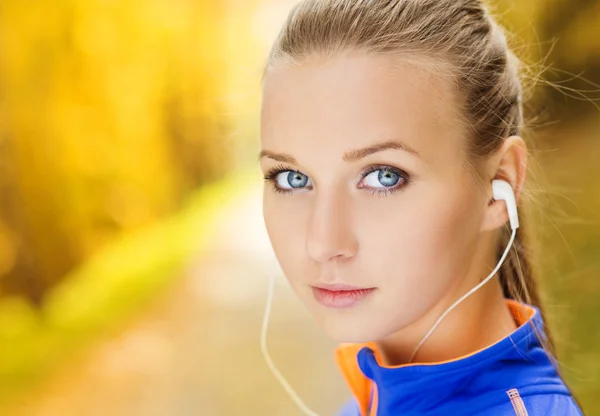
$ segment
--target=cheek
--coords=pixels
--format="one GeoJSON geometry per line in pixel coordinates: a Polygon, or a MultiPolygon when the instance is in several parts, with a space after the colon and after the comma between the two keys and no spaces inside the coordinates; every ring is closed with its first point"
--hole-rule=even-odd
{"type": "Polygon", "coordinates": [[[468,261],[473,251],[478,228],[473,208],[460,201],[469,201],[468,197],[458,199],[455,193],[453,199],[444,198],[442,193],[433,193],[398,202],[398,208],[383,217],[381,215],[374,218],[362,229],[361,242],[361,255],[368,264],[362,266],[367,270],[372,270],[373,284],[381,287],[384,300],[377,306],[383,314],[387,314],[395,322],[390,324],[403,326],[417,319],[433,306],[465,272],[468,261]]]}
{"type": "Polygon", "coordinates": [[[424,206],[405,207],[384,220],[381,216],[365,227],[365,231],[360,239],[362,248],[361,254],[370,259],[371,268],[374,277],[379,276],[383,279],[382,284],[398,286],[402,285],[406,289],[419,288],[424,290],[424,285],[436,280],[435,276],[432,272],[445,268],[453,250],[458,231],[452,212],[442,212],[434,207],[425,204],[424,206]]]}

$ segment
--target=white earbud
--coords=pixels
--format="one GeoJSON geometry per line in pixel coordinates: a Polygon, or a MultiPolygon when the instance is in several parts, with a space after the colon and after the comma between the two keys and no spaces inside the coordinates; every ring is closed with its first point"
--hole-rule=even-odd
{"type": "Polygon", "coordinates": [[[504,200],[506,204],[508,212],[511,229],[515,229],[519,227],[519,221],[518,217],[517,206],[514,193],[511,186],[507,181],[496,179],[492,181],[493,198],[496,200],[504,200]]]}

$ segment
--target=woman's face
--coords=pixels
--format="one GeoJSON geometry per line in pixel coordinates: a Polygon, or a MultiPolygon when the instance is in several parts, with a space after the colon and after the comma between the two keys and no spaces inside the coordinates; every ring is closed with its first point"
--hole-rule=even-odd
{"type": "Polygon", "coordinates": [[[266,228],[278,262],[296,294],[329,334],[339,342],[361,342],[381,339],[418,321],[464,278],[477,246],[486,195],[475,186],[465,167],[465,129],[453,114],[458,102],[451,83],[417,65],[401,64],[386,57],[363,54],[348,54],[324,61],[308,61],[300,66],[279,66],[271,69],[265,79],[261,117],[261,169],[271,180],[265,182],[263,206],[266,228]]]}

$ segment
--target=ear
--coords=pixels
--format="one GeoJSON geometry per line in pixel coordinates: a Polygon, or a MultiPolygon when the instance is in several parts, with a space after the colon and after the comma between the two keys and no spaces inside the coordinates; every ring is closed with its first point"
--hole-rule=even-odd
{"type": "Polygon", "coordinates": [[[508,222],[508,213],[505,202],[501,200],[497,201],[493,199],[491,180],[496,179],[501,179],[507,181],[511,186],[515,195],[515,199],[519,207],[521,192],[526,178],[527,170],[527,148],[523,139],[518,136],[512,136],[504,140],[501,147],[491,156],[486,164],[486,170],[489,180],[486,184],[486,194],[487,196],[482,225],[482,231],[494,230],[502,226],[508,222]]]}

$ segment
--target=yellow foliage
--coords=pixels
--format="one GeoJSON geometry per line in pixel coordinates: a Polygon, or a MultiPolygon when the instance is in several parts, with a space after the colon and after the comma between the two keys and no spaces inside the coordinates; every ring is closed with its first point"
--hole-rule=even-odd
{"type": "Polygon", "coordinates": [[[115,236],[151,223],[174,211],[183,197],[194,187],[223,174],[228,158],[223,138],[226,132],[214,99],[220,95],[223,81],[218,75],[224,66],[217,28],[220,5],[216,2],[120,1],[89,0],[85,1],[39,1],[34,6],[25,2],[1,2],[0,7],[0,95],[0,144],[2,164],[14,174],[0,178],[2,217],[9,230],[0,237],[0,274],[0,287],[9,292],[25,292],[39,301],[46,289],[115,236]]]}

